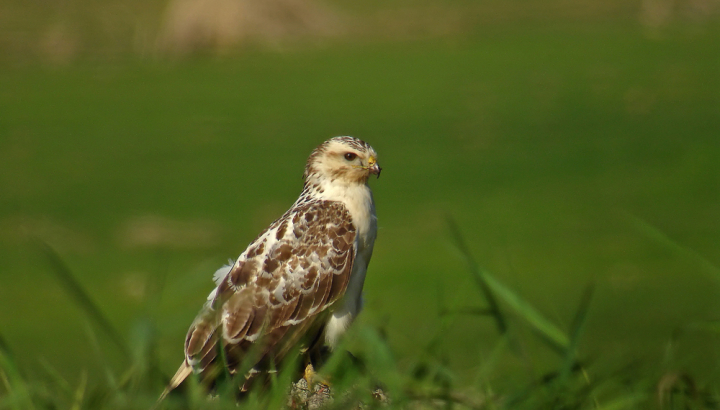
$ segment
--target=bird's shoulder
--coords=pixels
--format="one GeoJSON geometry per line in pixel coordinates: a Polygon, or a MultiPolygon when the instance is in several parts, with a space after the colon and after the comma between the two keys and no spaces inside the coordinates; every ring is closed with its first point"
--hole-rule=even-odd
{"type": "Polygon", "coordinates": [[[320,275],[336,273],[344,268],[348,258],[353,258],[356,250],[356,229],[349,211],[341,201],[314,200],[312,201],[300,201],[261,233],[246,249],[223,277],[219,277],[216,295],[217,303],[226,300],[230,293],[235,293],[250,285],[258,292],[266,294],[264,298],[272,302],[279,296],[284,301],[294,295],[279,295],[276,289],[280,287],[297,291],[310,291],[320,275]]]}

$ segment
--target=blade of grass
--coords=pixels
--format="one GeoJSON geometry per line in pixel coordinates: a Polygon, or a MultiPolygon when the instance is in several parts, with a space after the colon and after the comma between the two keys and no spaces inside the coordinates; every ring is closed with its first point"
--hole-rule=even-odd
{"type": "Polygon", "coordinates": [[[531,325],[533,329],[539,333],[555,350],[564,353],[567,349],[569,345],[569,339],[565,333],[547,319],[528,302],[496,279],[489,273],[489,272],[484,271],[483,275],[491,290],[531,325]]]}
{"type": "Polygon", "coordinates": [[[495,295],[504,300],[511,308],[528,322],[533,328],[553,349],[561,354],[565,354],[569,344],[568,336],[543,316],[529,303],[492,276],[488,271],[481,269],[472,256],[457,225],[452,218],[448,218],[448,224],[459,251],[463,256],[473,277],[481,291],[488,301],[488,309],[495,318],[497,327],[501,334],[507,333],[507,320],[500,310],[495,295]]]}
{"type": "Polygon", "coordinates": [[[52,383],[60,389],[68,397],[72,396],[73,392],[72,388],[68,381],[62,376],[60,374],[46,359],[42,357],[38,359],[40,364],[47,375],[51,379],[52,383]]]}
{"type": "Polygon", "coordinates": [[[359,331],[359,337],[363,340],[368,352],[372,352],[366,356],[367,362],[367,367],[371,373],[379,375],[383,378],[382,383],[386,385],[389,392],[398,392],[402,390],[402,381],[403,377],[399,371],[393,354],[385,339],[374,329],[367,327],[359,331]]]}
{"type": "Polygon", "coordinates": [[[480,386],[481,382],[491,377],[492,372],[500,365],[504,354],[509,349],[510,341],[508,336],[504,334],[497,342],[490,352],[482,357],[483,361],[475,376],[475,386],[480,386]]]}
{"type": "Polygon", "coordinates": [[[104,372],[108,385],[112,391],[118,391],[120,388],[120,383],[114,372],[108,364],[107,360],[97,339],[94,327],[89,322],[85,322],[85,330],[92,349],[93,353],[97,359],[98,363],[104,364],[104,372]]]}
{"type": "Polygon", "coordinates": [[[11,408],[22,410],[27,409],[35,409],[34,405],[27,382],[21,374],[14,360],[8,345],[0,334],[0,374],[4,385],[8,393],[3,401],[8,401],[11,408]]]}
{"type": "Polygon", "coordinates": [[[147,317],[143,316],[136,319],[132,326],[130,341],[133,355],[133,361],[132,372],[130,382],[136,388],[148,388],[153,389],[154,381],[161,380],[164,378],[157,362],[157,349],[154,323],[147,317]]]}
{"type": "Polygon", "coordinates": [[[566,383],[571,374],[576,363],[576,357],[578,345],[587,319],[587,315],[589,310],[590,302],[594,293],[594,285],[590,284],[586,288],[581,298],[579,307],[573,320],[570,331],[570,340],[568,345],[560,372],[560,386],[566,383]]]}
{"type": "Polygon", "coordinates": [[[81,374],[81,379],[77,389],[74,395],[74,402],[70,410],[79,410],[82,408],[82,404],[84,400],[87,386],[87,374],[84,370],[81,374]]]}
{"type": "Polygon", "coordinates": [[[674,240],[664,233],[659,229],[648,222],[637,216],[627,212],[626,211],[625,215],[635,227],[649,238],[666,248],[689,260],[694,262],[710,277],[720,283],[720,268],[714,264],[698,252],[674,240]]]}
{"type": "Polygon", "coordinates": [[[271,392],[267,408],[272,409],[278,409],[283,408],[286,403],[288,398],[287,396],[292,387],[293,379],[297,373],[300,362],[299,346],[295,346],[291,351],[283,362],[282,367],[278,373],[274,375],[271,381],[271,392]]]}
{"type": "Polygon", "coordinates": [[[63,287],[65,291],[70,297],[89,318],[97,326],[108,336],[129,363],[131,359],[130,350],[123,338],[107,318],[96,303],[92,299],[86,291],[73,275],[71,271],[56,251],[47,243],[43,241],[39,241],[39,246],[49,263],[55,276],[63,287]]]}
{"type": "Polygon", "coordinates": [[[472,256],[470,251],[463,237],[457,224],[453,218],[447,217],[447,223],[456,246],[465,260],[468,268],[481,292],[485,298],[489,306],[487,309],[488,313],[495,318],[496,327],[501,335],[507,333],[507,321],[498,304],[488,282],[486,272],[480,268],[472,256]]]}

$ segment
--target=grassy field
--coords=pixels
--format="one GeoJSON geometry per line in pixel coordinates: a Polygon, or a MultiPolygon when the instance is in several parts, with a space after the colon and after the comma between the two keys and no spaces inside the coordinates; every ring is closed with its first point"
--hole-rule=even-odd
{"type": "MultiPolygon", "coordinates": [[[[500,306],[510,322],[507,339],[499,336],[492,317],[451,313],[487,305],[453,239],[447,218],[455,220],[475,261],[558,328],[571,334],[579,305],[589,302],[576,353],[584,365],[584,380],[612,379],[619,385],[571,408],[654,408],[653,392],[666,375],[688,374],[698,391],[717,397],[720,372],[718,321],[720,317],[720,50],[720,27],[715,23],[673,26],[652,37],[632,22],[604,21],[481,27],[464,36],[420,40],[354,42],[280,51],[250,50],[229,59],[200,58],[183,61],[80,62],[58,67],[28,64],[0,67],[0,334],[22,372],[38,380],[51,373],[74,389],[86,378],[90,387],[104,384],[108,369],[121,373],[129,363],[62,285],[37,240],[48,242],[132,349],[153,344],[159,369],[169,376],[182,358],[183,335],[211,288],[211,273],[229,258],[235,258],[255,235],[294,202],[307,153],[327,137],[350,134],[369,141],[379,153],[383,177],[372,181],[381,229],[365,289],[366,306],[350,351],[366,352],[366,329],[380,329],[399,369],[407,371],[421,359],[448,367],[455,386],[475,392],[514,395],[565,363],[537,334],[525,311],[500,296],[500,306]],[[595,286],[591,300],[582,298],[588,285],[595,286]]],[[[695,400],[691,408],[718,408],[712,401],[695,400]]]]}

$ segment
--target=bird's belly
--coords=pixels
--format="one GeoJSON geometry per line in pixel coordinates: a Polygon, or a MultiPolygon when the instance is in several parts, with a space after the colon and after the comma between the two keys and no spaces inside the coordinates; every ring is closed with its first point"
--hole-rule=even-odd
{"type": "Polygon", "coordinates": [[[334,310],[325,327],[325,344],[331,348],[334,348],[342,334],[347,330],[359,313],[362,308],[362,291],[367,267],[367,263],[361,255],[357,255],[353,271],[344,297],[339,301],[340,305],[334,310]]]}
{"type": "Polygon", "coordinates": [[[332,349],[336,346],[340,338],[350,326],[358,312],[343,312],[342,313],[335,311],[328,321],[325,327],[325,344],[332,349]]]}

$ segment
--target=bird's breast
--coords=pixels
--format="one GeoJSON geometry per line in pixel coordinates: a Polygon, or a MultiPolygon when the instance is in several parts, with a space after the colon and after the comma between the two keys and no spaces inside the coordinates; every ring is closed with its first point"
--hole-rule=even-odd
{"type": "Polygon", "coordinates": [[[324,188],[322,196],[325,200],[337,201],[343,203],[351,216],[352,220],[357,232],[360,249],[370,246],[371,248],[376,236],[377,224],[377,220],[372,192],[368,186],[364,184],[340,185],[339,184],[333,185],[328,184],[324,188]]]}

